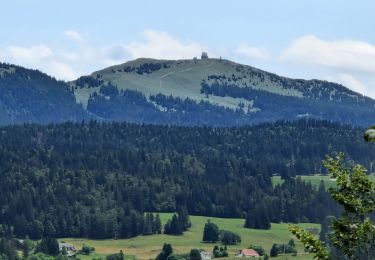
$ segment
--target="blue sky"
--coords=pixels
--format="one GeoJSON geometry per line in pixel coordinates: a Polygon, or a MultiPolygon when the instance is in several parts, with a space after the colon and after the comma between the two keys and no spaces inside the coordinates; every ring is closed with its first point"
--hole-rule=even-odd
{"type": "Polygon", "coordinates": [[[375,97],[375,19],[373,13],[375,9],[375,1],[297,0],[270,0],[256,1],[244,0],[222,1],[150,1],[122,1],[108,0],[104,1],[68,0],[63,1],[31,0],[0,0],[0,61],[14,63],[27,67],[40,69],[60,79],[71,80],[83,74],[87,74],[110,65],[117,64],[139,57],[165,58],[170,59],[192,58],[205,49],[213,57],[222,57],[250,65],[285,76],[308,79],[316,78],[339,82],[361,93],[375,97]]]}

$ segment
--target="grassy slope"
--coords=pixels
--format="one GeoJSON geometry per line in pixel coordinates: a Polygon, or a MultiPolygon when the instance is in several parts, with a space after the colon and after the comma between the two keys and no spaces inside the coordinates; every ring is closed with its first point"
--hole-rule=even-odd
{"type": "MultiPolygon", "coordinates": [[[[321,175],[315,174],[317,175],[301,175],[300,177],[304,180],[311,183],[313,185],[317,188],[318,188],[322,180],[324,182],[326,190],[327,189],[335,186],[335,180],[330,178],[330,176],[328,175],[321,175]]],[[[274,186],[283,182],[283,181],[280,176],[273,176],[272,179],[273,186],[274,186]]],[[[368,176],[374,180],[375,180],[375,176],[374,174],[372,174],[368,176]]]]}
{"type": "MultiPolygon", "coordinates": [[[[322,180],[324,182],[326,189],[330,187],[336,186],[335,185],[335,180],[331,179],[328,175],[321,175],[315,174],[317,175],[302,175],[300,176],[304,181],[309,182],[317,188],[318,188],[322,180]]],[[[272,182],[274,186],[278,184],[281,184],[283,181],[280,176],[273,176],[272,178],[272,182]]]]}
{"type": "MultiPolygon", "coordinates": [[[[102,75],[104,80],[110,81],[122,89],[130,89],[140,91],[146,95],[161,93],[178,97],[184,98],[188,97],[198,101],[203,100],[207,100],[212,103],[232,108],[236,108],[241,101],[246,105],[250,104],[248,100],[226,97],[220,97],[210,96],[208,99],[200,93],[200,85],[202,80],[207,78],[208,75],[221,75],[226,74],[229,78],[232,74],[237,75],[242,75],[249,70],[260,71],[249,66],[243,66],[240,71],[235,70],[239,64],[224,60],[217,59],[193,60],[182,60],[172,61],[171,67],[161,69],[150,74],[146,74],[140,75],[134,72],[131,73],[121,72],[112,73],[112,69],[116,70],[126,66],[131,66],[136,67],[143,63],[160,62],[164,62],[163,60],[143,59],[138,59],[121,65],[113,66],[97,72],[92,75],[102,75]]],[[[286,90],[274,83],[269,84],[266,77],[265,82],[260,82],[258,78],[253,78],[253,83],[256,82],[260,84],[257,88],[265,89],[271,92],[286,95],[300,96],[300,93],[286,90]]],[[[78,102],[86,105],[88,97],[95,89],[77,89],[76,96],[78,102]]],[[[253,84],[246,80],[249,85],[253,84]]]]}
{"type": "MultiPolygon", "coordinates": [[[[108,240],[94,240],[66,238],[61,240],[73,243],[78,249],[85,243],[96,248],[96,254],[86,257],[81,257],[83,260],[118,252],[121,248],[125,254],[135,256],[139,259],[147,259],[154,258],[159,252],[164,242],[171,243],[176,253],[184,253],[189,252],[191,248],[200,248],[212,251],[213,245],[201,242],[204,225],[208,219],[218,225],[220,229],[230,230],[241,235],[242,239],[242,244],[228,247],[231,257],[225,259],[234,259],[234,255],[239,249],[245,248],[251,244],[255,244],[262,245],[268,253],[273,243],[287,243],[292,237],[287,229],[288,224],[272,224],[272,230],[262,230],[246,229],[242,227],[244,222],[244,219],[227,219],[192,216],[191,219],[193,227],[182,236],[171,236],[163,235],[141,236],[132,239],[108,240]]],[[[298,260],[312,259],[312,255],[304,253],[301,244],[297,243],[299,256],[292,258],[298,260]]],[[[161,216],[162,223],[165,223],[172,215],[164,212],[161,216]]],[[[314,227],[319,228],[318,224],[300,224],[305,227],[314,227]]],[[[285,259],[285,257],[273,258],[274,259],[285,259]]]]}

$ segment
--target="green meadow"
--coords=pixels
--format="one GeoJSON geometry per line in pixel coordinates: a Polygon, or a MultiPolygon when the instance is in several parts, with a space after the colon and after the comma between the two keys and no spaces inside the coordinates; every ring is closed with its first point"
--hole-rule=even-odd
{"type": "MultiPolygon", "coordinates": [[[[323,181],[326,189],[327,189],[331,187],[335,187],[336,183],[336,180],[331,178],[329,175],[324,175],[317,174],[313,175],[301,175],[297,176],[299,177],[303,180],[310,183],[317,188],[318,188],[321,182],[322,181],[323,181]]],[[[280,176],[273,176],[272,178],[272,182],[273,186],[276,186],[277,184],[281,184],[283,181],[280,176]]],[[[368,176],[373,180],[375,180],[375,176],[373,173],[368,176]]]]}
{"type": "MultiPolygon", "coordinates": [[[[263,230],[247,229],[243,228],[244,219],[233,219],[215,218],[196,216],[191,216],[192,228],[181,236],[173,236],[161,234],[160,235],[140,236],[129,239],[120,239],[96,240],[73,238],[68,238],[60,239],[60,241],[71,242],[78,250],[85,244],[95,247],[96,252],[88,256],[77,256],[83,260],[102,257],[112,253],[117,253],[122,249],[127,258],[146,259],[155,258],[160,251],[164,243],[171,243],[175,253],[187,253],[193,248],[203,249],[211,251],[214,245],[201,242],[204,226],[208,219],[218,225],[220,229],[233,231],[237,233],[241,236],[242,240],[241,244],[227,247],[230,257],[224,259],[235,259],[234,256],[240,249],[246,248],[251,244],[260,245],[265,249],[268,254],[273,243],[286,243],[293,237],[287,229],[289,224],[272,224],[271,230],[263,230]]],[[[293,259],[298,260],[313,259],[312,254],[305,253],[301,244],[295,240],[297,247],[298,255],[294,257],[290,255],[281,256],[271,259],[293,259]]],[[[161,213],[160,216],[163,224],[171,217],[171,213],[161,213]]],[[[315,228],[319,229],[320,225],[316,224],[305,223],[300,225],[307,228],[315,228]]]]}

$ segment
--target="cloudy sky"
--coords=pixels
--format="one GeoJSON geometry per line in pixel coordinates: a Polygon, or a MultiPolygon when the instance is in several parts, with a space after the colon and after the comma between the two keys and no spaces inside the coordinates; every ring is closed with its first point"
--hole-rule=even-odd
{"type": "Polygon", "coordinates": [[[105,67],[141,57],[172,59],[190,58],[200,55],[201,51],[207,51],[211,57],[221,57],[253,66],[288,77],[309,79],[315,78],[338,82],[354,90],[375,98],[375,0],[356,0],[264,0],[260,1],[240,0],[227,1],[221,0],[158,1],[94,0],[67,0],[61,1],[39,0],[0,0],[0,61],[16,64],[41,70],[60,79],[69,80],[105,67]]]}

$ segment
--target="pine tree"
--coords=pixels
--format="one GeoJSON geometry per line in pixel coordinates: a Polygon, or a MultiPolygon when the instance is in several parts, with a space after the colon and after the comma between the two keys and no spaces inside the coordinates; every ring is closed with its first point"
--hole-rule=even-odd
{"type": "Polygon", "coordinates": [[[162,226],[160,218],[160,215],[157,213],[153,223],[153,233],[160,234],[161,234],[161,230],[162,226]]]}
{"type": "Polygon", "coordinates": [[[59,246],[57,241],[56,238],[50,237],[43,237],[38,245],[37,244],[36,252],[39,252],[50,255],[55,256],[59,254],[59,246]]]}
{"type": "Polygon", "coordinates": [[[165,234],[176,235],[181,235],[182,233],[182,231],[179,220],[178,221],[178,217],[175,213],[170,221],[169,219],[168,221],[164,228],[164,232],[165,234]]]}
{"type": "Polygon", "coordinates": [[[186,207],[179,207],[178,214],[178,218],[180,225],[180,226],[183,231],[187,231],[191,226],[191,222],[189,217],[188,212],[186,207]]]}
{"type": "Polygon", "coordinates": [[[151,215],[153,214],[150,213],[146,213],[144,221],[143,232],[144,235],[149,235],[153,234],[153,226],[152,219],[151,215]]]}
{"type": "Polygon", "coordinates": [[[172,256],[173,250],[173,249],[171,245],[172,244],[164,243],[162,250],[158,256],[157,255],[156,260],[167,260],[167,259],[171,254],[172,256]]]}

